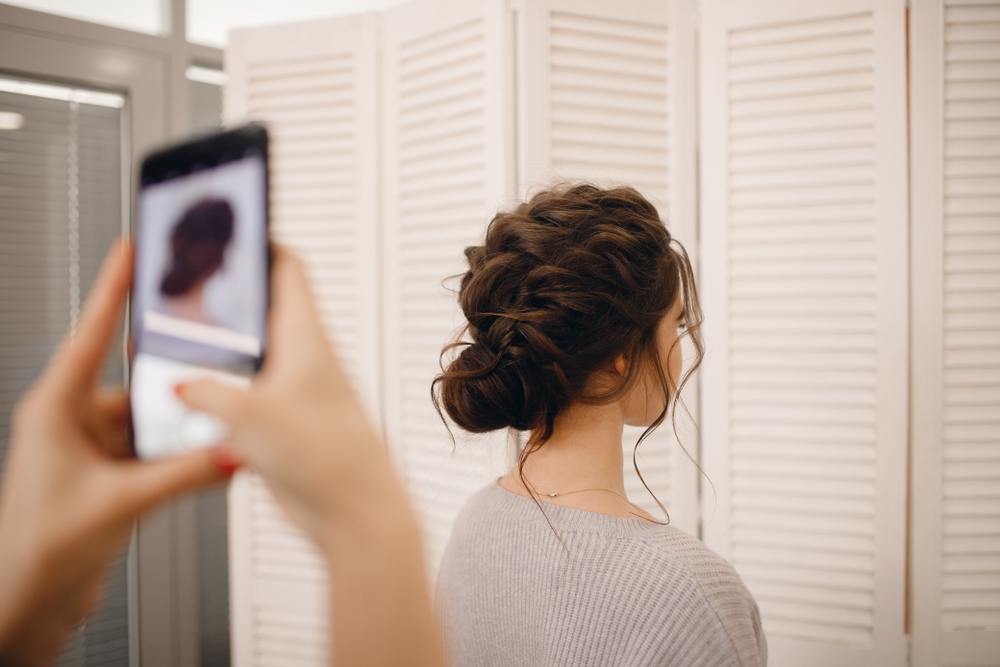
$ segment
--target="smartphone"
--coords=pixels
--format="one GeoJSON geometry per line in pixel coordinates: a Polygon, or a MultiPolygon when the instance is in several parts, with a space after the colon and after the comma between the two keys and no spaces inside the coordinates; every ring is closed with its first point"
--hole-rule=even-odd
{"type": "Polygon", "coordinates": [[[246,385],[264,359],[269,298],[268,191],[268,135],[263,125],[247,125],[158,150],[144,159],[141,168],[134,235],[135,259],[130,305],[129,368],[130,431],[133,450],[138,458],[152,459],[219,442],[227,435],[222,424],[206,414],[191,411],[175,396],[176,385],[206,376],[237,385],[246,385]]]}

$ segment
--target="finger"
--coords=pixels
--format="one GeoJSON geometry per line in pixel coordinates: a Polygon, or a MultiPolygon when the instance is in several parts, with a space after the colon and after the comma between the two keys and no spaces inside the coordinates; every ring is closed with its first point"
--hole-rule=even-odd
{"type": "Polygon", "coordinates": [[[126,481],[124,485],[130,508],[133,513],[141,513],[166,500],[186,492],[220,483],[230,477],[236,468],[220,465],[219,458],[220,447],[214,447],[178,454],[155,461],[143,462],[133,461],[122,464],[121,469],[126,481]]]}
{"type": "Polygon", "coordinates": [[[272,273],[272,288],[273,302],[270,319],[271,351],[272,355],[308,357],[320,350],[329,351],[329,345],[304,265],[296,256],[286,249],[276,246],[274,255],[275,261],[272,273]]]}
{"type": "Polygon", "coordinates": [[[190,408],[213,415],[229,425],[241,421],[241,417],[247,412],[244,408],[248,400],[247,389],[240,388],[211,379],[200,379],[176,386],[175,392],[179,399],[190,408]]]}
{"type": "Polygon", "coordinates": [[[106,421],[113,422],[121,422],[127,417],[129,408],[129,401],[128,394],[125,390],[119,389],[102,389],[98,393],[95,399],[95,409],[106,421]]]}
{"type": "Polygon", "coordinates": [[[246,462],[232,447],[229,443],[221,443],[212,449],[215,465],[225,474],[231,475],[245,466],[246,462]]]}
{"type": "Polygon", "coordinates": [[[64,392],[74,393],[90,386],[95,382],[107,352],[118,329],[119,318],[130,286],[132,263],[132,248],[127,240],[119,239],[108,252],[84,306],[77,327],[63,342],[44,378],[50,385],[64,392]]]}
{"type": "Polygon", "coordinates": [[[105,389],[98,393],[94,400],[94,407],[90,411],[94,416],[94,424],[92,430],[92,438],[101,452],[113,458],[124,458],[131,457],[132,451],[128,436],[127,423],[129,408],[128,393],[120,389],[110,390],[105,389]]]}

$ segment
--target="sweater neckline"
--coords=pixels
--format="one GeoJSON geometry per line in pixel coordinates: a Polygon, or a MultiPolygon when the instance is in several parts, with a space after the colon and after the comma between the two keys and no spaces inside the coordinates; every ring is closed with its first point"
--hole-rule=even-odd
{"type": "MultiPolygon", "coordinates": [[[[563,528],[605,529],[615,533],[668,528],[670,524],[665,525],[654,523],[639,517],[625,517],[610,515],[586,509],[555,504],[541,498],[537,499],[546,517],[563,528]]],[[[539,505],[530,497],[513,492],[500,485],[500,478],[496,478],[489,487],[490,494],[505,511],[521,517],[536,520],[540,518],[539,505]]]]}

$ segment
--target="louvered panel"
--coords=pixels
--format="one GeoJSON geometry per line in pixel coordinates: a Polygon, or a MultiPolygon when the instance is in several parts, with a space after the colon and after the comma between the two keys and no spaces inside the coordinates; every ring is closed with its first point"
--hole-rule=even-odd
{"type": "Polygon", "coordinates": [[[439,284],[444,277],[464,270],[462,250],[482,237],[486,182],[484,21],[478,16],[454,26],[401,40],[396,55],[398,66],[394,86],[398,108],[396,139],[399,150],[396,194],[399,268],[395,285],[408,294],[398,313],[400,331],[416,333],[417,338],[400,342],[398,384],[402,463],[413,498],[423,521],[432,570],[439,561],[456,514],[468,494],[484,483],[484,462],[463,439],[452,451],[447,434],[427,397],[431,381],[438,370],[437,355],[462,322],[453,295],[439,284]],[[420,244],[424,216],[441,214],[453,220],[439,225],[434,245],[420,244]],[[453,149],[441,155],[443,145],[453,149]]]}
{"type": "Polygon", "coordinates": [[[1000,634],[1000,3],[957,3],[945,2],[944,19],[942,198],[943,202],[943,335],[942,420],[944,433],[942,454],[943,546],[941,590],[941,624],[944,631],[986,628],[1000,634]]]}
{"type": "Polygon", "coordinates": [[[409,437],[402,462],[410,483],[411,497],[422,517],[431,566],[435,568],[447,543],[455,517],[468,496],[491,480],[488,471],[494,456],[484,448],[493,444],[472,443],[461,439],[453,451],[447,444],[447,435],[442,441],[442,429],[422,432],[416,431],[409,437]]]}
{"type": "MultiPolygon", "coordinates": [[[[357,219],[358,206],[354,194],[360,190],[356,170],[333,167],[323,170],[313,160],[306,171],[297,161],[303,157],[334,156],[339,164],[356,162],[358,150],[356,124],[355,53],[344,52],[334,55],[320,54],[312,58],[296,58],[289,61],[251,62],[247,67],[247,115],[267,122],[271,136],[271,151],[276,163],[271,184],[273,206],[272,227],[274,239],[293,248],[304,260],[310,272],[321,313],[338,350],[356,349],[357,324],[355,320],[359,258],[352,250],[358,246],[359,227],[373,223],[357,219]],[[316,225],[302,222],[297,213],[308,206],[322,222],[316,225]],[[330,208],[337,208],[337,218],[330,215],[330,208]],[[277,165],[286,166],[285,171],[279,171],[277,165]]],[[[354,355],[342,355],[349,373],[358,381],[360,360],[354,355]]]]}
{"type": "Polygon", "coordinates": [[[383,88],[386,159],[385,197],[386,201],[386,420],[391,443],[423,525],[430,570],[435,572],[455,519],[467,496],[504,472],[505,450],[499,437],[469,438],[452,425],[457,442],[454,447],[430,400],[430,384],[439,370],[439,353],[464,323],[453,292],[458,282],[442,286],[444,278],[465,271],[464,247],[481,242],[488,220],[501,204],[500,193],[507,187],[505,145],[510,139],[501,110],[504,80],[501,75],[509,47],[501,40],[505,25],[503,2],[474,3],[441,1],[391,10],[386,17],[383,88]]]}
{"type": "MultiPolygon", "coordinates": [[[[590,181],[604,185],[628,184],[638,189],[662,210],[666,210],[669,175],[669,97],[668,30],[665,22],[661,25],[556,10],[549,12],[549,95],[551,143],[551,171],[554,179],[590,181]]],[[[660,512],[649,491],[653,491],[663,504],[669,501],[671,489],[671,443],[664,431],[654,433],[641,444],[635,457],[642,479],[637,475],[633,459],[634,447],[644,429],[629,427],[622,440],[626,493],[635,502],[659,518],[660,512]]]]}
{"type": "MultiPolygon", "coordinates": [[[[599,1],[535,0],[517,2],[519,61],[519,90],[520,190],[525,196],[554,182],[590,181],[602,186],[628,185],[637,189],[656,206],[673,233],[694,253],[694,113],[695,20],[693,3],[633,0],[612,4],[599,1]]],[[[673,524],[696,533],[697,475],[673,434],[668,420],[639,447],[639,469],[653,493],[667,508],[673,524]]],[[[626,428],[622,442],[626,490],[630,499],[657,516],[662,515],[649,491],[644,487],[633,466],[633,449],[643,429],[626,428]]],[[[685,423],[681,427],[682,443],[690,454],[697,455],[696,429],[685,423]]],[[[696,412],[697,386],[687,388],[689,406],[696,412]]]]}
{"type": "MultiPolygon", "coordinates": [[[[357,93],[354,89],[354,53],[348,52],[282,61],[252,62],[246,66],[246,108],[248,116],[267,122],[271,140],[269,150],[276,163],[271,172],[272,238],[294,250],[306,263],[323,320],[352,378],[357,383],[360,360],[353,354],[358,327],[354,319],[357,272],[352,250],[357,246],[356,204],[350,189],[357,187],[354,169],[320,168],[314,163],[307,173],[298,163],[303,157],[334,156],[341,161],[357,160],[356,133],[351,115],[357,93]],[[338,215],[335,223],[330,213],[335,207],[338,215]]],[[[307,538],[281,516],[265,485],[257,477],[250,483],[250,572],[258,598],[252,606],[251,632],[255,643],[255,664],[263,665],[301,659],[325,643],[327,630],[323,624],[311,625],[309,607],[318,608],[326,594],[325,571],[307,538]],[[261,594],[266,587],[275,587],[285,599],[285,623],[299,633],[295,642],[284,641],[260,620],[262,611],[275,605],[275,598],[261,594]],[[289,586],[300,588],[289,597],[289,586]]],[[[323,658],[315,654],[316,665],[323,658]]]]}
{"type": "Polygon", "coordinates": [[[914,303],[913,480],[920,493],[913,495],[913,626],[915,666],[995,665],[1000,651],[1000,399],[1000,65],[1000,4],[994,0],[973,1],[917,0],[912,8],[912,107],[914,265],[923,267],[913,278],[915,292],[929,296],[914,303]]]}
{"type": "Polygon", "coordinates": [[[662,209],[667,205],[669,178],[669,33],[664,16],[660,23],[650,23],[563,11],[551,11],[549,15],[549,91],[552,175],[569,180],[583,179],[608,184],[626,183],[635,186],[662,209]]]}
{"type": "MultiPolygon", "coordinates": [[[[378,413],[376,217],[375,62],[377,19],[371,14],[347,18],[235,32],[227,54],[227,117],[231,120],[247,118],[265,122],[270,132],[270,184],[272,237],[294,251],[305,262],[319,310],[340,359],[374,419],[378,413]]],[[[306,665],[326,663],[328,629],[326,568],[312,543],[284,517],[264,483],[255,475],[240,475],[230,491],[234,662],[238,665],[306,665]]]]}
{"type": "Polygon", "coordinates": [[[904,140],[902,4],[889,1],[739,3],[717,0],[705,8],[704,100],[712,100],[703,120],[704,295],[709,352],[705,372],[704,434],[707,471],[719,489],[718,508],[707,494],[705,540],[733,562],[760,606],[774,664],[898,664],[902,657],[903,472],[905,464],[905,310],[905,178],[904,140]]]}
{"type": "MultiPolygon", "coordinates": [[[[828,312],[823,303],[848,288],[853,296],[875,298],[877,277],[874,215],[860,221],[870,233],[832,245],[824,239],[810,239],[777,246],[730,243],[729,257],[731,292],[729,321],[730,359],[731,484],[734,496],[731,523],[734,561],[738,568],[744,563],[744,548],[767,545],[793,562],[802,551],[840,551],[870,569],[874,553],[875,451],[876,396],[872,381],[877,369],[876,313],[828,312]],[[760,456],[740,429],[800,423],[815,428],[831,426],[861,430],[869,435],[859,443],[861,458],[853,462],[816,461],[788,449],[781,460],[760,456]],[[780,351],[822,354],[810,373],[841,372],[843,355],[854,355],[859,372],[834,385],[819,385],[797,372],[772,376],[765,387],[756,382],[760,372],[748,368],[761,355],[780,351]],[[775,521],[773,514],[753,509],[761,497],[784,499],[790,505],[804,497],[835,510],[852,501],[861,513],[815,512],[775,521]],[[785,292],[772,289],[775,280],[808,297],[815,308],[808,312],[788,312],[785,292]]],[[[873,38],[870,13],[791,26],[732,31],[729,38],[730,143],[729,206],[734,219],[751,237],[759,226],[774,225],[774,217],[810,226],[812,210],[833,206],[873,207],[876,188],[874,175],[873,38]],[[800,102],[815,95],[833,95],[842,90],[854,90],[853,110],[833,112],[800,102]],[[753,163],[793,152],[798,159],[794,172],[758,172],[753,163]],[[853,148],[853,166],[829,168],[822,152],[853,148]],[[762,99],[777,103],[768,109],[757,104],[762,99]],[[751,217],[739,220],[742,210],[751,217]]],[[[875,581],[868,579],[848,596],[830,595],[828,589],[802,584],[791,596],[782,577],[784,565],[749,558],[744,578],[759,602],[769,632],[864,645],[872,640],[875,581]]]]}

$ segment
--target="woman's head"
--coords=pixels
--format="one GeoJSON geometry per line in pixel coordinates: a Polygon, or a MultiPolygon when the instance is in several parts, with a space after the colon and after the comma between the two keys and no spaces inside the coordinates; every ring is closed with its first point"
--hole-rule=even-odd
{"type": "Polygon", "coordinates": [[[701,315],[691,266],[684,248],[671,236],[652,205],[631,187],[604,189],[585,184],[545,190],[508,212],[498,213],[490,223],[483,244],[466,248],[469,269],[461,278],[459,301],[468,323],[469,340],[445,347],[462,349],[432,385],[432,396],[459,427],[472,432],[485,432],[507,427],[530,432],[536,446],[551,437],[556,416],[573,402],[600,404],[619,401],[627,424],[655,427],[664,420],[669,402],[701,360],[701,344],[698,331],[701,315]],[[678,326],[692,339],[698,357],[682,376],[678,326]]]}
{"type": "Polygon", "coordinates": [[[200,285],[219,269],[223,262],[225,251],[232,238],[234,225],[234,214],[231,206],[226,200],[215,198],[205,198],[188,208],[176,224],[170,238],[171,255],[168,267],[161,282],[161,293],[168,297],[180,296],[200,285]]]}

